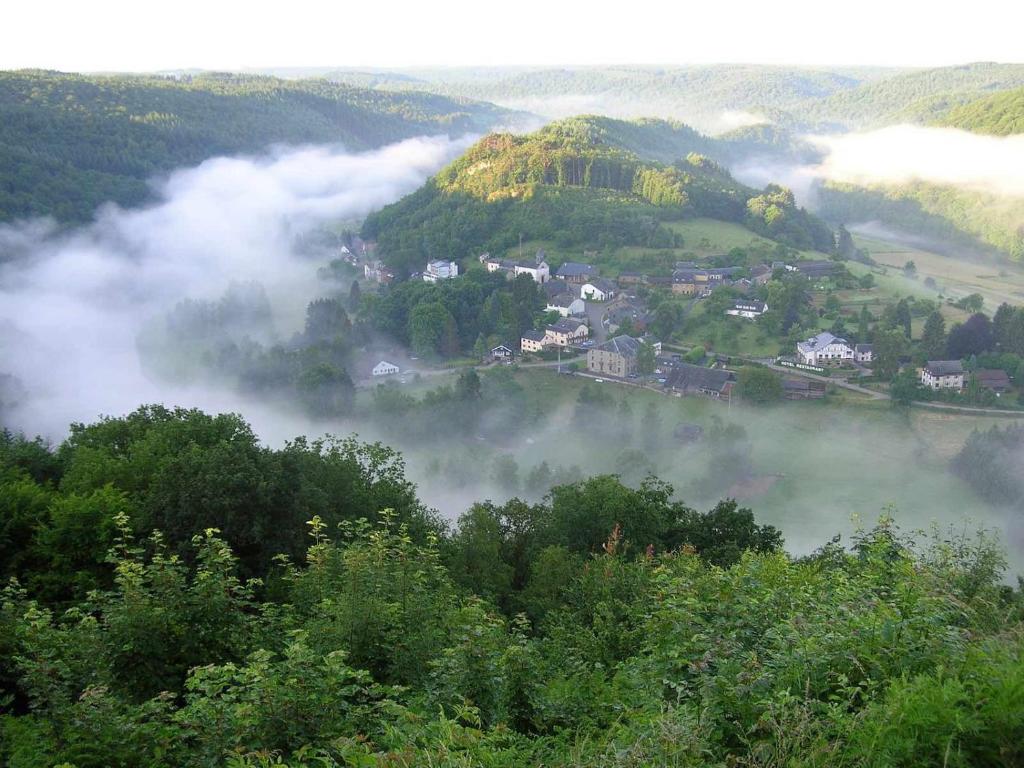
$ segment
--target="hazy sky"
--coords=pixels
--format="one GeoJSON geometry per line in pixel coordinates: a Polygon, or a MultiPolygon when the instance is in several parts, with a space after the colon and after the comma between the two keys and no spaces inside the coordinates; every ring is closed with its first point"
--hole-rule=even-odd
{"type": "Polygon", "coordinates": [[[534,0],[501,3],[461,0],[398,2],[391,0],[295,0],[271,2],[227,0],[181,0],[165,3],[141,3],[136,0],[59,0],[48,3],[14,2],[4,8],[0,40],[0,68],[40,67],[67,70],[149,70],[193,67],[227,69],[278,66],[368,66],[523,65],[746,62],[781,64],[858,64],[929,66],[979,61],[1019,61],[1024,59],[1024,4],[1010,0],[865,0],[841,3],[824,0],[638,1],[623,3],[534,0]]]}

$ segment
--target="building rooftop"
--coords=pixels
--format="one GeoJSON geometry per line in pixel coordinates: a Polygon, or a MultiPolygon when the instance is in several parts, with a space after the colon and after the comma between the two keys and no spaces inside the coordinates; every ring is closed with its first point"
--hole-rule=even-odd
{"type": "Polygon", "coordinates": [[[598,272],[597,268],[592,265],[574,262],[566,262],[561,265],[557,271],[557,275],[561,277],[576,276],[585,276],[596,275],[598,272]]]}
{"type": "Polygon", "coordinates": [[[843,338],[835,336],[828,332],[823,332],[803,342],[799,342],[797,346],[799,351],[807,353],[827,347],[829,344],[836,343],[844,344],[848,346],[849,342],[843,338]]]}
{"type": "Polygon", "coordinates": [[[530,340],[537,342],[543,341],[546,335],[543,331],[530,329],[532,330],[525,331],[522,335],[522,339],[530,340]]]}
{"type": "Polygon", "coordinates": [[[963,375],[964,371],[961,360],[940,360],[938,361],[928,361],[926,365],[926,369],[931,376],[963,375]]]}
{"type": "Polygon", "coordinates": [[[547,326],[549,329],[558,333],[575,333],[583,323],[581,321],[564,318],[551,325],[547,326]]]}
{"type": "Polygon", "coordinates": [[[642,343],[637,339],[627,335],[621,335],[608,340],[593,349],[619,354],[625,357],[636,357],[642,343]]]}
{"type": "Polygon", "coordinates": [[[681,362],[675,365],[673,369],[666,378],[665,388],[678,390],[697,389],[723,392],[734,379],[733,372],[725,369],[717,368],[713,369],[681,362]]]}

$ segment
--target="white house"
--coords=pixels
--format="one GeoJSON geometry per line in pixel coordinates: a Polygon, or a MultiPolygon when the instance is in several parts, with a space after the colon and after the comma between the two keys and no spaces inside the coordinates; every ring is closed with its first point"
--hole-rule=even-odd
{"type": "Polygon", "coordinates": [[[757,300],[738,300],[732,307],[726,310],[727,315],[742,317],[748,319],[755,319],[768,311],[768,306],[765,302],[757,300]]]}
{"type": "Polygon", "coordinates": [[[372,370],[372,376],[376,377],[397,374],[400,372],[399,366],[385,360],[382,360],[376,364],[372,370]]]}
{"type": "Polygon", "coordinates": [[[920,379],[922,384],[934,390],[949,389],[961,390],[964,386],[965,374],[961,361],[956,360],[952,361],[928,361],[925,367],[921,370],[920,379]]]}
{"type": "Polygon", "coordinates": [[[854,359],[854,349],[847,340],[835,336],[828,332],[824,332],[803,342],[797,343],[797,354],[800,362],[810,365],[819,366],[832,364],[837,365],[854,359]]]}
{"type": "Polygon", "coordinates": [[[549,265],[539,253],[537,262],[522,261],[514,262],[513,269],[514,276],[518,276],[521,274],[528,274],[538,283],[542,284],[550,280],[550,270],[549,265]]]}
{"type": "Polygon", "coordinates": [[[563,292],[547,299],[546,311],[554,311],[559,313],[563,317],[567,317],[571,315],[581,315],[585,314],[585,302],[570,292],[563,292]]]}
{"type": "Polygon", "coordinates": [[[500,345],[493,347],[490,352],[491,358],[495,360],[503,361],[512,360],[514,357],[514,350],[509,346],[501,343],[500,345]]]}
{"type": "Polygon", "coordinates": [[[580,291],[581,298],[589,300],[600,301],[605,301],[611,298],[615,295],[616,288],[615,284],[605,278],[595,277],[582,284],[580,291]]]}
{"type": "Polygon", "coordinates": [[[856,344],[854,348],[855,361],[859,363],[869,363],[873,361],[873,344],[862,343],[860,344],[856,344]]]}
{"type": "Polygon", "coordinates": [[[422,275],[424,281],[433,283],[442,280],[457,278],[459,272],[456,261],[435,260],[428,263],[426,268],[422,275]]]}

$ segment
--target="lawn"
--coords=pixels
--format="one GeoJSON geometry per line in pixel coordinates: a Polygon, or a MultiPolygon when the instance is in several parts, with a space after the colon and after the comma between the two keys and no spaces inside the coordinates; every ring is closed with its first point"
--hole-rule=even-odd
{"type": "MultiPolygon", "coordinates": [[[[754,233],[739,224],[706,218],[700,218],[679,222],[671,222],[664,225],[669,229],[682,235],[684,239],[684,250],[699,257],[703,257],[727,253],[734,248],[741,248],[753,251],[761,251],[767,259],[773,258],[772,253],[779,247],[777,243],[754,233]]],[[[805,258],[816,259],[826,258],[824,254],[814,251],[801,251],[800,255],[805,258]]]]}
{"type": "Polygon", "coordinates": [[[938,293],[957,299],[972,293],[980,293],[985,299],[985,310],[991,314],[1000,303],[1006,302],[1015,305],[1024,305],[1024,270],[1017,264],[987,264],[943,255],[917,247],[899,244],[874,237],[855,235],[854,240],[858,247],[865,248],[876,262],[889,271],[888,279],[905,294],[914,293],[914,288],[933,299],[938,293]],[[903,276],[903,266],[908,261],[913,261],[917,268],[917,279],[909,279],[903,276]],[[935,281],[938,290],[930,290],[922,284],[929,277],[935,281]]]}
{"type": "MultiPolygon", "coordinates": [[[[530,258],[542,247],[550,259],[558,264],[567,261],[586,261],[600,267],[602,276],[613,278],[623,271],[634,271],[652,274],[669,275],[676,261],[698,259],[727,253],[734,248],[744,248],[753,254],[752,263],[778,258],[778,244],[754,233],[738,224],[705,218],[691,220],[665,223],[666,228],[683,235],[683,247],[662,249],[637,246],[625,246],[609,251],[599,251],[595,256],[585,257],[582,249],[563,249],[549,241],[533,240],[524,242],[521,249],[518,245],[507,250],[502,256],[509,259],[530,258]]],[[[827,257],[819,252],[803,251],[799,254],[805,258],[819,259],[827,257]]]]}

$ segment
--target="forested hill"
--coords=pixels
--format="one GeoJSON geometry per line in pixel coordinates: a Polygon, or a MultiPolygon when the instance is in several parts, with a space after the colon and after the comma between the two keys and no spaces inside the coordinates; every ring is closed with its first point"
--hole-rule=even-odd
{"type": "Polygon", "coordinates": [[[956,107],[938,121],[939,124],[963,129],[978,133],[1003,136],[1014,134],[1024,134],[1024,87],[1017,89],[998,93],[978,99],[956,107]]]}
{"type": "Polygon", "coordinates": [[[424,93],[393,93],[357,88],[324,80],[284,80],[268,77],[207,74],[177,78],[150,76],[88,76],[38,71],[0,72],[0,221],[34,215],[52,215],[63,221],[85,221],[99,203],[111,200],[127,206],[143,202],[150,192],[145,180],[155,173],[197,163],[215,155],[260,151],[272,143],[339,142],[352,149],[367,149],[420,134],[484,132],[511,114],[493,105],[424,93]]]}
{"type": "Polygon", "coordinates": [[[381,254],[394,267],[407,273],[421,267],[424,259],[440,257],[466,258],[483,250],[498,251],[511,247],[520,237],[550,242],[564,248],[612,248],[629,245],[656,248],[673,247],[673,236],[664,223],[699,216],[740,223],[757,233],[794,248],[832,250],[832,232],[824,223],[796,206],[790,191],[774,186],[760,192],[736,182],[722,166],[694,150],[717,145],[684,126],[657,121],[626,122],[607,118],[581,117],[556,122],[531,135],[496,134],[485,137],[416,192],[366,219],[364,235],[379,240],[381,254]],[[674,155],[679,159],[668,165],[643,158],[674,155]]]}
{"type": "Polygon", "coordinates": [[[825,99],[806,103],[794,111],[805,120],[833,122],[850,127],[874,127],[904,122],[925,123],[940,119],[951,109],[970,101],[1000,91],[1024,86],[1024,64],[982,63],[905,72],[863,83],[854,88],[835,92],[825,99]]]}

